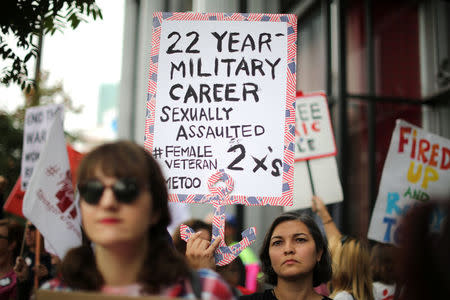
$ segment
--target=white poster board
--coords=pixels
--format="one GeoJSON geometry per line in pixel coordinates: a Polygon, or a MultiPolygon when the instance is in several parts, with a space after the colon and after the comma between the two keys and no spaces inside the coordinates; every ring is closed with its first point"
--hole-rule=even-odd
{"type": "Polygon", "coordinates": [[[167,179],[171,202],[201,203],[209,193],[208,180],[217,170],[223,170],[234,180],[234,188],[228,204],[239,203],[250,205],[292,205],[293,181],[294,122],[296,35],[295,31],[296,19],[292,15],[167,13],[154,15],[152,58],[151,60],[145,145],[160,162],[167,179]]]}
{"type": "Polygon", "coordinates": [[[318,92],[315,93],[298,95],[296,99],[296,142],[295,161],[301,161],[336,155],[336,146],[328,106],[327,99],[324,93],[318,92]]]}
{"type": "Polygon", "coordinates": [[[27,109],[25,113],[24,127],[23,146],[21,170],[21,189],[25,191],[33,173],[33,169],[39,158],[41,150],[47,139],[47,133],[56,115],[60,112],[62,117],[63,115],[64,108],[62,104],[48,104],[50,105],[32,107],[27,109]]]}
{"type": "Polygon", "coordinates": [[[305,94],[301,92],[297,92],[296,105],[296,140],[294,172],[294,202],[292,206],[284,207],[284,211],[289,211],[303,209],[311,207],[311,201],[313,194],[313,185],[315,194],[321,197],[325,204],[329,204],[343,201],[343,193],[338,171],[337,164],[335,156],[337,152],[335,141],[326,95],[322,92],[317,92],[305,94]]]}
{"type": "MultiPolygon", "coordinates": [[[[450,140],[423,130],[402,120],[397,120],[396,126],[393,132],[388,154],[385,162],[381,179],[378,196],[369,227],[368,238],[385,243],[397,244],[401,236],[401,219],[411,207],[432,200],[448,200],[450,196],[450,140]]],[[[443,212],[436,210],[431,221],[431,226],[439,226],[443,219],[443,212]]]]}

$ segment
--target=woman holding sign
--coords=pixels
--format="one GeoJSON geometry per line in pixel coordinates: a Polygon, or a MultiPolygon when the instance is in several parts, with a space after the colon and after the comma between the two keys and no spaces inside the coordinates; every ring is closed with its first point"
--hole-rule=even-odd
{"type": "Polygon", "coordinates": [[[293,213],[284,213],[275,219],[265,237],[262,248],[260,253],[260,257],[266,282],[274,286],[274,289],[268,289],[261,293],[257,293],[247,296],[240,297],[241,300],[251,300],[255,299],[268,300],[285,300],[289,299],[306,300],[326,300],[330,298],[318,294],[314,290],[315,287],[330,280],[332,274],[331,265],[331,261],[326,242],[314,220],[309,215],[300,215],[293,213]]]}
{"type": "Polygon", "coordinates": [[[60,267],[60,278],[50,281],[43,285],[43,289],[96,291],[104,293],[122,295],[158,295],[169,297],[215,299],[231,299],[232,295],[228,287],[217,274],[210,270],[204,269],[192,271],[170,243],[166,229],[170,221],[168,205],[168,193],[163,175],[155,159],[143,148],[131,142],[121,141],[100,146],[85,156],[78,169],[78,187],[80,194],[80,205],[83,229],[85,233],[83,245],[68,252],[60,267]]]}

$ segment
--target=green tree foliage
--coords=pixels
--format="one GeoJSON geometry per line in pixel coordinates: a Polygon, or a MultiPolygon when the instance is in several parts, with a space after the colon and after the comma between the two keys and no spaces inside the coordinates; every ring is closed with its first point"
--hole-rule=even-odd
{"type": "Polygon", "coordinates": [[[0,175],[4,176],[7,180],[8,184],[5,195],[7,195],[16,181],[20,173],[23,133],[22,124],[19,124],[12,116],[0,111],[0,175]]]}
{"type": "Polygon", "coordinates": [[[7,65],[1,72],[0,79],[3,84],[8,85],[11,83],[19,84],[22,89],[30,89],[34,82],[29,76],[26,64],[32,57],[38,57],[38,38],[40,34],[53,34],[57,31],[62,31],[68,27],[75,29],[81,22],[85,22],[89,18],[97,19],[102,17],[101,11],[94,0],[21,0],[14,1],[8,0],[2,2],[0,12],[0,55],[7,65]],[[15,45],[10,44],[13,37],[15,45]]]}
{"type": "MultiPolygon", "coordinates": [[[[8,183],[5,195],[7,196],[20,175],[23,140],[23,129],[26,109],[33,106],[40,105],[44,105],[56,103],[63,103],[65,112],[80,113],[83,108],[74,106],[71,98],[64,90],[62,82],[58,82],[53,85],[48,85],[47,80],[48,82],[49,72],[42,72],[39,81],[39,89],[32,88],[24,92],[25,104],[17,108],[15,112],[11,114],[0,111],[0,175],[5,177],[8,183]]],[[[78,135],[64,133],[71,143],[78,139],[78,135]]]]}

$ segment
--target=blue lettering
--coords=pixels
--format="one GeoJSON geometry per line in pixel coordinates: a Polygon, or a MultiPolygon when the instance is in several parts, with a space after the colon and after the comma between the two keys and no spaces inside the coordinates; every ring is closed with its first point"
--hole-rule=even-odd
{"type": "Polygon", "coordinates": [[[399,207],[398,207],[396,203],[400,198],[399,194],[395,192],[396,193],[388,193],[387,202],[386,213],[391,214],[392,214],[394,210],[398,215],[402,215],[402,209],[399,207]]]}
{"type": "Polygon", "coordinates": [[[390,242],[391,239],[390,239],[392,227],[392,225],[395,225],[396,223],[396,219],[387,217],[384,217],[383,219],[383,223],[387,223],[387,226],[384,238],[385,243],[386,242],[390,242]]]}

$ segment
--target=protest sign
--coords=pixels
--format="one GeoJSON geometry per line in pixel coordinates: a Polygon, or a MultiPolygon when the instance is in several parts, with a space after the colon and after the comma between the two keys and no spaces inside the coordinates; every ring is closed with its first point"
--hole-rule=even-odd
{"type": "MultiPolygon", "coordinates": [[[[450,140],[444,138],[428,132],[402,120],[398,120],[392,136],[388,154],[383,169],[378,195],[369,228],[368,238],[374,240],[386,243],[398,244],[401,237],[401,219],[410,208],[431,200],[448,200],[450,196],[450,140]]],[[[430,225],[438,229],[444,217],[443,212],[435,210],[430,225]]]]}
{"type": "Polygon", "coordinates": [[[42,150],[39,161],[36,165],[23,201],[23,215],[37,227],[44,237],[46,242],[50,244],[50,248],[54,250],[59,258],[63,258],[69,249],[81,245],[81,232],[79,219],[79,215],[74,198],[74,192],[67,150],[64,136],[62,119],[58,114],[54,119],[53,123],[48,132],[48,138],[42,150]]]}
{"type": "Polygon", "coordinates": [[[311,207],[311,200],[313,195],[317,195],[321,197],[325,204],[335,203],[343,200],[343,194],[338,172],[336,160],[335,156],[337,151],[328,106],[326,95],[322,92],[317,92],[305,94],[298,90],[296,101],[296,124],[294,178],[294,202],[292,206],[285,206],[282,210],[287,211],[296,210],[311,207]]]}
{"type": "Polygon", "coordinates": [[[336,155],[336,147],[327,100],[325,94],[320,92],[308,94],[302,94],[301,92],[297,94],[296,103],[296,142],[295,161],[301,161],[336,155]]]}
{"type": "Polygon", "coordinates": [[[41,149],[46,141],[48,135],[47,132],[55,116],[59,113],[62,115],[64,108],[62,104],[48,104],[50,105],[32,107],[27,109],[25,114],[24,127],[23,146],[21,170],[21,189],[25,191],[33,173],[33,169],[40,156],[41,149]]]}
{"type": "Polygon", "coordinates": [[[343,201],[343,194],[341,182],[339,176],[338,168],[335,156],[329,156],[305,161],[299,161],[294,163],[294,176],[295,180],[294,185],[294,198],[293,205],[283,207],[283,211],[294,211],[311,207],[312,196],[315,195],[320,196],[325,204],[330,204],[343,201]],[[313,191],[312,186],[314,186],[314,194],[313,191]],[[308,169],[307,163],[310,165],[308,169]]]}
{"type": "Polygon", "coordinates": [[[152,44],[144,145],[160,163],[167,180],[171,201],[189,203],[215,203],[215,220],[223,219],[224,209],[221,205],[232,204],[259,205],[291,205],[293,196],[293,177],[295,118],[296,25],[296,15],[200,13],[155,13],[153,19],[152,44]],[[213,187],[220,181],[227,182],[226,187],[220,188],[213,187]]]}
{"type": "MultiPolygon", "coordinates": [[[[21,217],[24,217],[22,213],[22,207],[23,199],[25,192],[21,190],[21,177],[19,176],[5,203],[3,207],[4,211],[8,212],[21,217]]],[[[69,144],[67,144],[67,150],[69,158],[70,167],[72,175],[72,183],[74,187],[76,184],[76,177],[78,166],[83,156],[83,154],[77,151],[69,144]]]]}
{"type": "Polygon", "coordinates": [[[189,202],[201,202],[202,195],[209,194],[207,180],[216,170],[223,169],[233,177],[235,183],[234,194],[230,198],[231,203],[289,205],[292,198],[292,179],[293,129],[295,112],[293,108],[295,84],[295,18],[287,15],[170,13],[166,14],[156,13],[154,17],[153,40],[147,108],[147,120],[145,145],[161,163],[166,175],[172,201],[189,202]],[[253,184],[258,175],[258,185],[253,184]],[[187,195],[199,195],[190,199],[187,195]]]}
{"type": "Polygon", "coordinates": [[[77,291],[69,292],[57,291],[43,290],[41,289],[36,291],[36,300],[58,300],[62,299],[67,300],[77,300],[81,299],[88,300],[170,300],[168,299],[174,300],[181,298],[166,297],[152,296],[142,296],[138,297],[134,296],[109,295],[96,292],[75,292],[77,291]]]}

